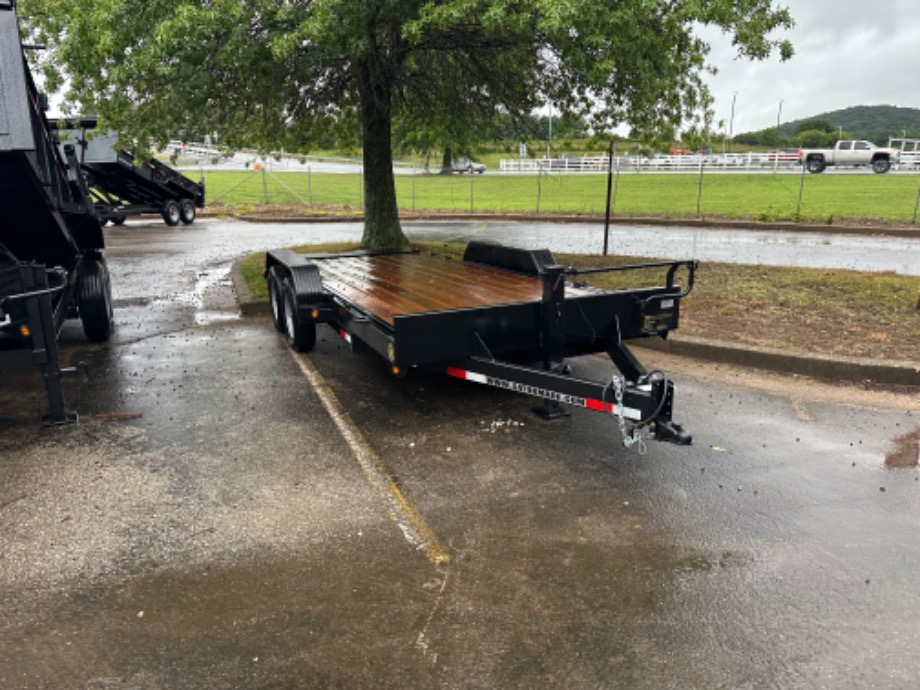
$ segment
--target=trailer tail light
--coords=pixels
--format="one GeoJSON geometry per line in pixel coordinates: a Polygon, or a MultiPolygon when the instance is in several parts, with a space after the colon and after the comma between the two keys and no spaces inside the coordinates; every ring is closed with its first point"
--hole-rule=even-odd
{"type": "Polygon", "coordinates": [[[319,311],[315,309],[314,308],[311,312],[311,317],[314,319],[318,319],[319,317],[319,311]]]}
{"type": "Polygon", "coordinates": [[[31,331],[28,325],[22,325],[20,328],[20,332],[23,337],[27,338],[31,336],[31,331]]]}

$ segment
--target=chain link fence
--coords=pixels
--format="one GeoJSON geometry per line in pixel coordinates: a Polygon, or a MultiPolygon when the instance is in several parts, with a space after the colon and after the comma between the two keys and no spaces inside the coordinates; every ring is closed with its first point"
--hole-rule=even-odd
{"type": "MultiPolygon", "coordinates": [[[[864,169],[831,169],[821,174],[808,174],[800,165],[757,171],[729,171],[723,166],[701,164],[695,168],[669,171],[615,166],[611,182],[611,212],[615,217],[714,218],[745,219],[766,222],[799,221],[832,224],[846,220],[917,224],[920,207],[920,171],[898,169],[886,174],[874,174],[864,169]]],[[[418,170],[401,170],[396,176],[398,205],[403,211],[432,211],[603,215],[606,208],[608,177],[605,171],[569,173],[551,168],[530,173],[500,173],[440,175],[418,170]]],[[[250,171],[203,172],[208,191],[208,203],[241,206],[270,204],[360,210],[364,207],[364,181],[362,173],[318,173],[311,169],[274,171],[270,166],[257,166],[250,171]]]]}

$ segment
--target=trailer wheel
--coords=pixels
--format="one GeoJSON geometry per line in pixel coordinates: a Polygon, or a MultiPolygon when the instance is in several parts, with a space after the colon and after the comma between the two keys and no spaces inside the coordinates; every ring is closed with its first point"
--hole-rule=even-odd
{"type": "Polygon", "coordinates": [[[112,219],[112,223],[117,226],[122,226],[126,223],[127,216],[123,215],[119,215],[112,219]]]}
{"type": "Polygon", "coordinates": [[[168,226],[172,227],[177,226],[181,219],[180,208],[178,202],[174,200],[169,200],[164,203],[161,213],[164,221],[168,226]]]}
{"type": "Polygon", "coordinates": [[[274,266],[268,270],[266,277],[273,322],[276,329],[280,332],[286,332],[285,312],[283,299],[283,288],[278,270],[274,266]]]}
{"type": "Polygon", "coordinates": [[[78,309],[84,332],[89,342],[103,342],[109,339],[112,330],[113,310],[111,292],[111,285],[107,268],[101,256],[94,259],[87,259],[81,264],[78,281],[77,292],[78,309]]]}
{"type": "Polygon", "coordinates": [[[312,321],[306,321],[298,314],[294,289],[290,284],[286,283],[283,289],[285,330],[289,346],[297,352],[307,352],[313,349],[316,339],[316,324],[312,321]]]}
{"type": "Polygon", "coordinates": [[[826,166],[824,160],[820,158],[812,158],[807,161],[806,166],[809,173],[817,174],[823,172],[826,166]]]}
{"type": "Polygon", "coordinates": [[[186,198],[180,201],[179,205],[181,222],[186,225],[192,224],[196,217],[196,210],[194,202],[190,199],[186,198]]]}
{"type": "Polygon", "coordinates": [[[881,158],[873,161],[872,166],[873,171],[878,174],[886,173],[890,168],[890,160],[881,158]]]}

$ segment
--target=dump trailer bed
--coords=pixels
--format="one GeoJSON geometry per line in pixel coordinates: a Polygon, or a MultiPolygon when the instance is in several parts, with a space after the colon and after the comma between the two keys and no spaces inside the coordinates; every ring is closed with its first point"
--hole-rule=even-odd
{"type": "Polygon", "coordinates": [[[95,199],[98,213],[103,220],[121,224],[129,216],[145,214],[160,214],[168,225],[191,224],[195,220],[196,210],[205,207],[205,189],[203,181],[196,183],[169,166],[153,158],[139,162],[131,152],[118,146],[118,133],[110,132],[88,134],[96,127],[97,121],[91,118],[84,119],[64,121],[65,130],[60,133],[61,144],[72,143],[77,151],[77,156],[89,187],[95,199]]]}
{"type": "Polygon", "coordinates": [[[57,338],[65,318],[80,317],[87,337],[95,342],[108,339],[111,328],[112,305],[108,273],[102,254],[104,242],[100,221],[78,165],[73,145],[58,148],[57,139],[44,114],[44,98],[37,92],[21,46],[13,0],[0,0],[0,208],[4,214],[0,229],[0,373],[38,369],[43,373],[49,405],[48,421],[57,425],[76,419],[64,406],[57,338]]]}
{"type": "Polygon", "coordinates": [[[415,367],[435,370],[456,377],[529,394],[544,399],[538,412],[548,419],[565,413],[559,403],[606,412],[617,417],[626,442],[635,441],[640,428],[651,427],[658,439],[689,444],[691,436],[671,420],[673,384],[663,373],[646,371],[623,342],[632,338],[663,337],[678,324],[680,299],[691,290],[696,262],[669,262],[600,269],[606,271],[659,269],[666,274],[664,285],[637,289],[606,291],[566,282],[580,273],[557,265],[550,252],[523,250],[475,241],[467,247],[463,262],[411,252],[361,252],[303,255],[283,249],[267,253],[266,272],[274,323],[295,350],[306,351],[315,345],[316,324],[329,324],[356,350],[370,350],[384,356],[393,375],[404,376],[415,367]],[[620,372],[604,382],[573,378],[565,359],[595,352],[606,352],[620,372]],[[688,274],[687,288],[675,284],[675,273],[683,268],[688,274]]]}

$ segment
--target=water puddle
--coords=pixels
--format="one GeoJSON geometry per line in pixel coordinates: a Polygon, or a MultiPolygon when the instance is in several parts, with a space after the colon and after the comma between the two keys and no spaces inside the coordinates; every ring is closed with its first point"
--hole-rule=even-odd
{"type": "Polygon", "coordinates": [[[197,272],[193,291],[175,294],[169,298],[169,302],[189,305],[195,308],[195,322],[199,327],[218,322],[234,321],[241,318],[232,286],[232,281],[230,276],[231,268],[229,265],[197,272]]]}
{"type": "Polygon", "coordinates": [[[894,439],[893,444],[894,448],[885,456],[885,466],[890,469],[905,468],[916,468],[920,463],[920,429],[894,439]]]}

